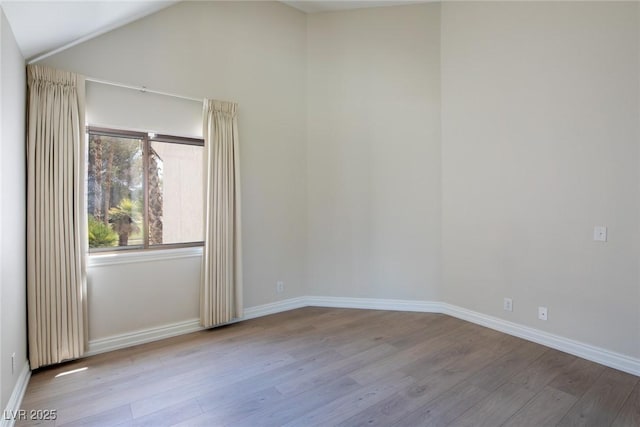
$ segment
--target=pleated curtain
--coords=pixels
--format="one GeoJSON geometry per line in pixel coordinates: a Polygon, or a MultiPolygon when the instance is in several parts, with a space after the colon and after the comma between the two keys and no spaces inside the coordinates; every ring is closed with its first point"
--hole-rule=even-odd
{"type": "Polygon", "coordinates": [[[205,328],[227,323],[236,318],[242,317],[242,267],[240,181],[237,112],[237,104],[223,101],[205,100],[203,119],[205,178],[205,229],[200,300],[201,323],[205,328]]]}
{"type": "Polygon", "coordinates": [[[29,361],[32,369],[79,357],[84,353],[86,344],[86,275],[85,271],[86,221],[82,205],[84,194],[84,122],[85,82],[83,76],[38,65],[29,65],[28,70],[27,161],[27,284],[29,361]]]}

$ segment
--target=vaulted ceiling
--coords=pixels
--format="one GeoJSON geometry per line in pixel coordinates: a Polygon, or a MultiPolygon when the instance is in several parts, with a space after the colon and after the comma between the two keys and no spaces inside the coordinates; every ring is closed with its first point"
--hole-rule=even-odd
{"type": "MultiPolygon", "coordinates": [[[[27,60],[32,60],[44,55],[58,51],[92,38],[151,14],[176,3],[182,0],[89,0],[69,0],[65,1],[55,0],[1,0],[0,4],[11,26],[19,47],[27,60]]],[[[340,0],[318,1],[297,0],[281,2],[307,13],[312,13],[361,8],[406,4],[422,2],[418,0],[408,1],[399,0],[383,1],[344,1],[340,0]]]]}

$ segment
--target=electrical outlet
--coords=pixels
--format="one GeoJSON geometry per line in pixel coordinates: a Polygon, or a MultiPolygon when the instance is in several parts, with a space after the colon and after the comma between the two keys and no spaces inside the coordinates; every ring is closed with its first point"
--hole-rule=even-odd
{"type": "Polygon", "coordinates": [[[277,293],[281,293],[284,292],[284,282],[282,281],[277,281],[276,286],[276,291],[277,293]]]}
{"type": "Polygon", "coordinates": [[[593,240],[595,241],[599,241],[606,242],[607,240],[607,227],[605,226],[596,226],[594,227],[593,240]]]}
{"type": "Polygon", "coordinates": [[[11,370],[12,376],[15,372],[15,356],[16,356],[15,352],[14,352],[11,357],[11,370]]]}
{"type": "Polygon", "coordinates": [[[503,305],[504,310],[507,311],[513,311],[513,302],[511,298],[504,298],[503,305]]]}
{"type": "Polygon", "coordinates": [[[538,306],[538,319],[546,321],[548,317],[547,308],[547,307],[538,306]]]}

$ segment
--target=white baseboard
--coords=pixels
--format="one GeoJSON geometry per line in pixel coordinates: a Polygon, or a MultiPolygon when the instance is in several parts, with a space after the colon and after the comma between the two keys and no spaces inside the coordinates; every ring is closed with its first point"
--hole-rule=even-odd
{"type": "Polygon", "coordinates": [[[180,322],[118,335],[89,341],[88,351],[83,356],[90,356],[106,352],[133,346],[198,331],[203,329],[199,322],[199,318],[186,321],[180,322]]]}
{"type": "MultiPolygon", "coordinates": [[[[386,299],[307,296],[279,301],[245,309],[243,318],[238,320],[246,320],[308,306],[363,309],[424,312],[445,314],[521,338],[626,372],[640,376],[640,359],[625,355],[519,324],[442,302],[386,299]]],[[[197,318],[187,321],[96,340],[90,342],[87,356],[132,346],[170,337],[202,330],[197,318]]]]}
{"type": "Polygon", "coordinates": [[[386,299],[335,297],[309,296],[305,298],[307,306],[343,308],[370,309],[396,311],[426,312],[437,313],[441,312],[440,303],[437,302],[425,301],[386,299]]]}
{"type": "Polygon", "coordinates": [[[296,297],[298,298],[293,298],[244,309],[244,315],[241,320],[246,320],[264,316],[277,313],[295,309],[304,307],[309,305],[307,302],[305,297],[296,297]]]}
{"type": "Polygon", "coordinates": [[[26,362],[19,376],[16,384],[10,397],[6,407],[3,412],[0,427],[13,427],[18,416],[20,408],[31,374],[29,363],[26,362]]]}

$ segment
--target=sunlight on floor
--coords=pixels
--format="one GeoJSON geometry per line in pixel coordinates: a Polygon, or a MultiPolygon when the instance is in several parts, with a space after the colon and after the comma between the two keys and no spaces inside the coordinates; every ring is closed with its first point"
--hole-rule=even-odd
{"type": "Polygon", "coordinates": [[[64,372],[58,374],[54,377],[56,378],[72,374],[87,370],[89,368],[87,367],[82,367],[84,368],[80,368],[64,372]]]}

